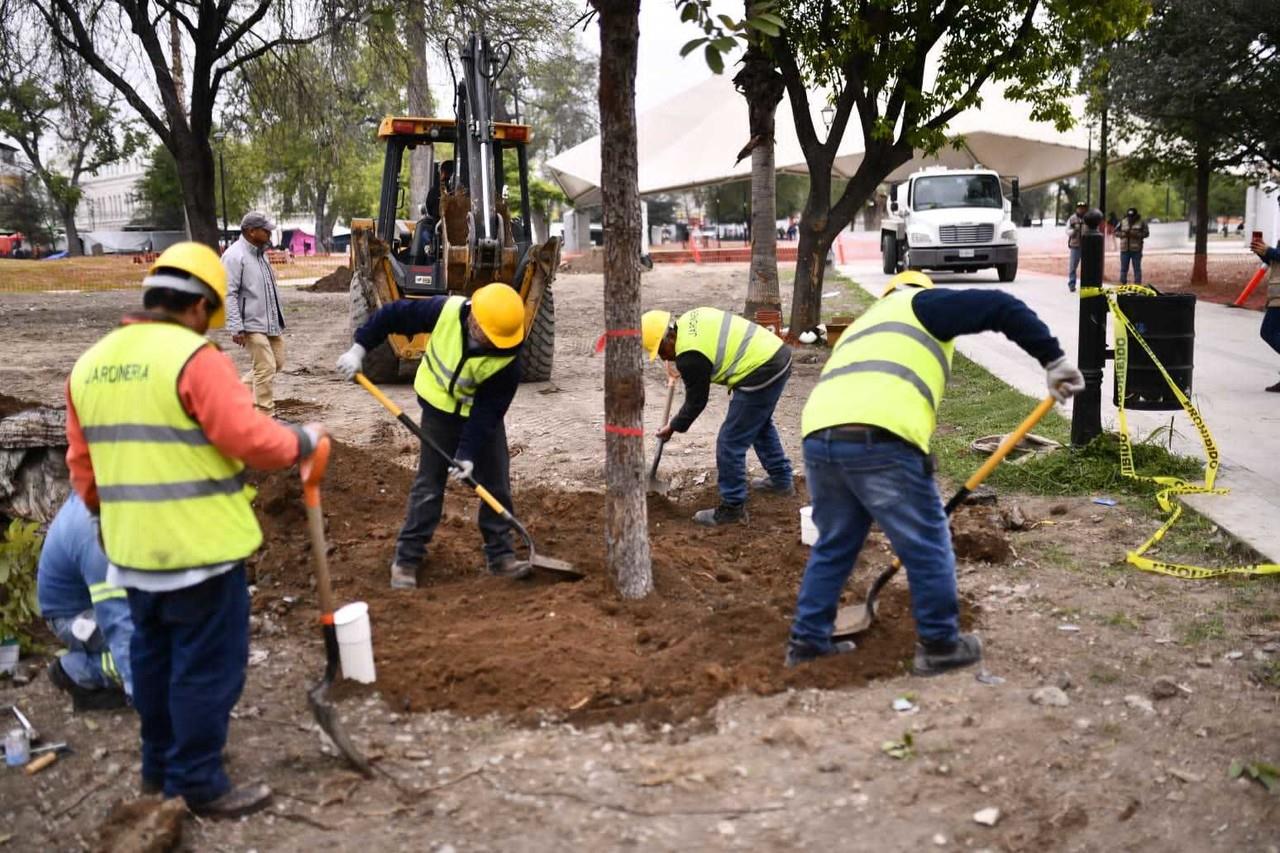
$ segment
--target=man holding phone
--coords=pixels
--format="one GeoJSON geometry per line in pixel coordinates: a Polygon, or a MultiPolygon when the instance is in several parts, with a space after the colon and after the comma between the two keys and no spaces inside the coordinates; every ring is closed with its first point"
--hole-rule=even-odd
{"type": "MultiPolygon", "coordinates": [[[[1264,241],[1261,232],[1254,231],[1250,247],[1269,268],[1267,283],[1267,298],[1264,316],[1259,335],[1275,352],[1280,353],[1280,245],[1269,248],[1264,241]]],[[[1269,392],[1280,393],[1280,380],[1264,389],[1269,392]]]]}

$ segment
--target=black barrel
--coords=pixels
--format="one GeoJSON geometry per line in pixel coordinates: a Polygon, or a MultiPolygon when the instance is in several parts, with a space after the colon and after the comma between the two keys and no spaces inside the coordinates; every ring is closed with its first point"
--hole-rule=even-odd
{"type": "MultiPolygon", "coordinates": [[[[1191,395],[1194,354],[1194,329],[1196,296],[1192,294],[1162,294],[1157,296],[1122,295],[1117,298],[1120,309],[1128,318],[1132,326],[1145,340],[1184,395],[1191,395]]],[[[1144,349],[1130,335],[1124,406],[1129,409],[1146,410],[1179,410],[1181,406],[1171,389],[1144,349]]],[[[1117,392],[1115,404],[1120,405],[1117,392]]]]}

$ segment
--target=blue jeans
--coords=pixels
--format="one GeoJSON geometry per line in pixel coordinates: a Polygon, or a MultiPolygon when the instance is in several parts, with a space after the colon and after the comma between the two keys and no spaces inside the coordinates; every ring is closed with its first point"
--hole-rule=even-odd
{"type": "Polygon", "coordinates": [[[189,588],[158,593],[127,589],[134,625],[131,650],[134,684],[134,704],[141,722],[143,780],[162,785],[166,797],[184,796],[192,804],[211,801],[232,787],[221,763],[231,714],[244,686],[249,644],[249,597],[243,563],[232,570],[189,588]]]}
{"type": "Polygon", "coordinates": [[[1280,307],[1270,307],[1265,310],[1260,330],[1260,336],[1275,352],[1280,353],[1280,307]]]}
{"type": "Polygon", "coordinates": [[[1077,284],[1077,275],[1082,256],[1080,247],[1069,247],[1068,278],[1068,286],[1070,290],[1075,291],[1077,284]]]}
{"type": "MultiPolygon", "coordinates": [[[[129,654],[114,656],[100,623],[86,641],[80,641],[73,632],[73,626],[78,617],[53,617],[46,619],[47,626],[68,650],[59,657],[59,663],[66,675],[80,687],[93,690],[123,687],[128,695],[132,691],[132,685],[129,654]]],[[[132,633],[132,625],[126,600],[114,599],[99,603],[99,611],[107,611],[114,619],[108,630],[120,632],[127,644],[132,633]]],[[[95,611],[89,610],[86,617],[95,618],[95,611]]]]}
{"type": "Polygon", "coordinates": [[[803,445],[814,522],[818,529],[818,540],[812,548],[800,588],[791,637],[820,651],[829,651],[840,594],[852,570],[873,520],[881,527],[905,567],[910,590],[912,614],[922,643],[951,643],[959,637],[958,604],[954,558],[947,519],[925,455],[903,442],[870,442],[830,440],[819,433],[806,438],[803,445]]]}
{"type": "Polygon", "coordinates": [[[1132,264],[1134,279],[1134,283],[1141,284],[1143,280],[1141,267],[1142,251],[1120,251],[1120,280],[1121,284],[1127,283],[1130,265],[1132,264]]]}
{"type": "Polygon", "coordinates": [[[790,367],[787,373],[766,387],[757,391],[734,391],[725,419],[718,434],[716,453],[719,492],[722,504],[740,506],[747,500],[746,453],[752,447],[774,484],[781,486],[792,484],[793,478],[792,466],[786,455],[772,417],[789,377],[790,367]]]}

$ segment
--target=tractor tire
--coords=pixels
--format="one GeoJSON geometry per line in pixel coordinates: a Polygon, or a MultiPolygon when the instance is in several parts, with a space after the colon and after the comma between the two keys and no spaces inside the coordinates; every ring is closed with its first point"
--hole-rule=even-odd
{"type": "Polygon", "coordinates": [[[881,241],[882,259],[882,269],[884,274],[888,275],[892,275],[898,272],[898,248],[896,235],[887,233],[883,233],[881,241]]]}
{"type": "Polygon", "coordinates": [[[522,382],[545,382],[551,379],[554,358],[555,320],[554,295],[552,290],[548,287],[543,294],[538,313],[535,317],[519,355],[519,362],[522,382]]]}
{"type": "Polygon", "coordinates": [[[1018,265],[1016,260],[1010,263],[1000,264],[996,266],[999,281],[1007,283],[1015,280],[1017,273],[1018,265]]]}
{"type": "MultiPolygon", "coordinates": [[[[362,371],[369,380],[376,384],[385,384],[398,382],[400,375],[400,361],[389,343],[385,341],[365,355],[362,371]]],[[[373,301],[368,282],[358,274],[352,276],[349,294],[350,298],[349,314],[351,335],[373,314],[373,301]]]]}

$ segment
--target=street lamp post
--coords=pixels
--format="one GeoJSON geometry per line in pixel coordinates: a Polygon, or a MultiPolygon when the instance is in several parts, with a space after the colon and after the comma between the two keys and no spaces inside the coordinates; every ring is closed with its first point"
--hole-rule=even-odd
{"type": "Polygon", "coordinates": [[[225,249],[229,227],[227,213],[226,194],[225,164],[224,162],[225,134],[219,133],[214,137],[218,145],[219,167],[223,223],[221,241],[225,249]]]}

